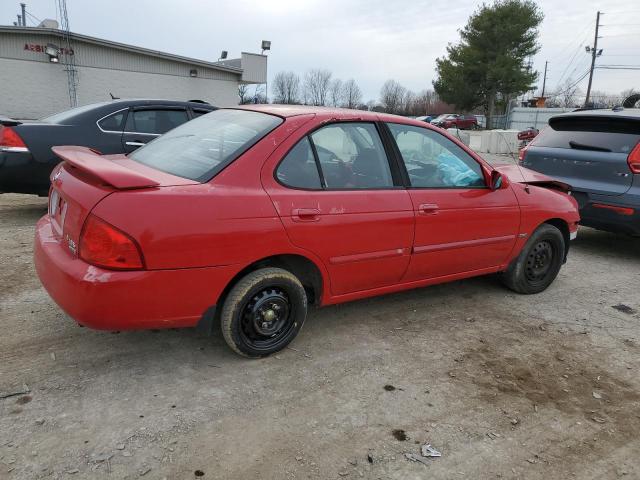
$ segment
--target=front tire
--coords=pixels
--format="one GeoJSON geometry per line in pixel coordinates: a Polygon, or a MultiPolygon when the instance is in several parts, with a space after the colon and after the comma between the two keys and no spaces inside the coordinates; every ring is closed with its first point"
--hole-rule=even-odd
{"type": "Polygon", "coordinates": [[[548,224],[543,224],[534,232],[525,245],[518,257],[511,263],[509,267],[500,277],[503,283],[510,289],[523,294],[532,294],[544,291],[556,278],[563,263],[565,252],[565,240],[561,231],[555,226],[548,224]]]}
{"type": "Polygon", "coordinates": [[[256,358],[267,356],[283,349],[297,336],[305,321],[307,312],[307,298],[304,288],[296,276],[286,270],[277,268],[263,268],[250,273],[239,281],[230,291],[224,302],[221,313],[221,325],[224,338],[228,345],[237,353],[245,357],[256,358]]]}

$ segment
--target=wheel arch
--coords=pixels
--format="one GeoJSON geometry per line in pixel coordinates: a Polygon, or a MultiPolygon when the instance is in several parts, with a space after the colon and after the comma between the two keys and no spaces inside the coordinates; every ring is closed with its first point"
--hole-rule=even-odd
{"type": "Polygon", "coordinates": [[[231,289],[241,278],[254,271],[259,269],[268,267],[281,268],[290,272],[298,278],[304,287],[307,294],[309,304],[315,305],[319,305],[321,302],[325,282],[321,271],[314,261],[302,255],[296,254],[279,254],[263,258],[255,261],[238,272],[229,282],[222,292],[218,302],[221,305],[231,289]]]}
{"type": "Polygon", "coordinates": [[[553,226],[559,229],[563,236],[565,244],[564,260],[565,262],[569,251],[570,241],[570,234],[569,225],[567,221],[561,218],[552,218],[547,220],[542,224],[548,224],[553,226]]]}
{"type": "Polygon", "coordinates": [[[197,331],[211,336],[215,325],[219,323],[221,309],[230,291],[243,277],[252,272],[267,267],[281,268],[288,271],[297,277],[304,287],[309,305],[321,305],[326,283],[321,269],[314,261],[303,255],[297,254],[276,254],[255,261],[240,270],[227,284],[220,294],[216,303],[204,313],[196,327],[197,331]]]}

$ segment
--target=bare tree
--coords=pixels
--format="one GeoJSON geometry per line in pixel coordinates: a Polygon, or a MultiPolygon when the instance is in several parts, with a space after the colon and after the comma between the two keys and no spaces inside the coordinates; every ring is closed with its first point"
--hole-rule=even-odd
{"type": "Polygon", "coordinates": [[[249,86],[246,84],[239,84],[238,87],[239,104],[245,104],[252,103],[252,97],[250,93],[249,92],[249,86]]]}
{"type": "Polygon", "coordinates": [[[298,75],[291,71],[287,72],[283,71],[276,74],[272,83],[272,91],[274,95],[274,99],[275,103],[288,104],[295,104],[299,103],[300,85],[300,79],[298,75]]]}
{"type": "Polygon", "coordinates": [[[545,103],[546,106],[551,107],[574,107],[578,105],[578,98],[581,93],[580,89],[572,78],[567,78],[561,85],[557,87],[556,91],[551,94],[545,103]]]}
{"type": "Polygon", "coordinates": [[[337,107],[341,107],[343,105],[344,93],[343,88],[343,84],[342,80],[338,79],[334,79],[331,83],[330,88],[330,102],[331,106],[337,107]]]}
{"type": "Polygon", "coordinates": [[[354,109],[359,107],[361,103],[362,99],[362,94],[361,90],[357,84],[354,79],[350,79],[345,82],[343,92],[344,90],[344,106],[347,108],[354,109]]]}
{"type": "Polygon", "coordinates": [[[323,106],[327,104],[327,99],[330,88],[331,80],[332,75],[330,71],[323,69],[312,69],[305,74],[304,85],[304,89],[305,103],[309,103],[316,106],[323,106]]]}
{"type": "Polygon", "coordinates": [[[396,81],[391,79],[386,81],[382,87],[380,94],[380,101],[385,111],[389,113],[400,113],[403,107],[404,100],[406,93],[406,88],[401,85],[396,81]]]}

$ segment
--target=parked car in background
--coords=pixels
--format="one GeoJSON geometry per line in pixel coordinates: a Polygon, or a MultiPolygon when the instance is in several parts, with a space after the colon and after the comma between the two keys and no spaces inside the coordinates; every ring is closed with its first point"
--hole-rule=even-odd
{"type": "Polygon", "coordinates": [[[581,224],[607,231],[640,235],[640,109],[616,109],[612,110],[585,110],[562,114],[551,118],[548,126],[520,152],[520,162],[523,166],[556,178],[571,185],[573,194],[580,206],[581,224]]]}
{"type": "Polygon", "coordinates": [[[425,115],[427,116],[421,116],[415,117],[416,120],[428,123],[432,123],[430,122],[435,118],[429,115],[425,115]]]}
{"type": "Polygon", "coordinates": [[[212,111],[216,108],[204,102],[185,102],[161,100],[129,99],[92,104],[72,109],[35,121],[20,121],[0,117],[0,192],[36,194],[46,196],[50,187],[49,175],[60,160],[51,150],[53,146],[70,144],[86,146],[105,154],[129,153],[160,135],[198,116],[212,111]]]}
{"type": "Polygon", "coordinates": [[[34,259],[39,278],[53,299],[75,320],[89,327],[113,330],[197,326],[208,332],[220,322],[225,340],[236,352],[249,357],[264,356],[284,348],[302,329],[309,304],[327,305],[499,271],[506,286],[520,293],[537,293],[551,285],[566,258],[579,219],[575,200],[565,193],[566,185],[514,165],[494,168],[446,132],[413,119],[364,111],[269,105],[254,105],[215,111],[175,129],[129,155],[103,156],[83,146],[54,147],[55,153],[65,161],[53,171],[49,211],[37,224],[34,259]]]}
{"type": "Polygon", "coordinates": [[[529,127],[526,129],[518,132],[517,138],[519,142],[518,146],[519,150],[523,148],[531,142],[539,133],[539,129],[533,127],[529,127]]]}
{"type": "Polygon", "coordinates": [[[449,114],[444,114],[437,117],[431,121],[431,124],[446,129],[450,128],[467,129],[474,129],[478,127],[478,123],[477,118],[473,115],[449,114]]]}

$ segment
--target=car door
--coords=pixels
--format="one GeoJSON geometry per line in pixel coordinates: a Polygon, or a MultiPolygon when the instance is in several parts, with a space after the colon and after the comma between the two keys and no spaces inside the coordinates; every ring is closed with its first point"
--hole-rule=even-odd
{"type": "Polygon", "coordinates": [[[462,148],[444,135],[431,129],[403,124],[388,123],[389,132],[397,148],[397,153],[405,170],[405,177],[415,213],[415,234],[410,265],[404,280],[410,281],[476,271],[501,265],[508,257],[515,243],[519,228],[520,210],[514,193],[510,187],[493,191],[487,185],[487,177],[481,164],[462,148]]]}
{"type": "Polygon", "coordinates": [[[295,245],[310,252],[324,263],[330,277],[330,289],[334,296],[391,285],[400,281],[409,265],[414,226],[412,203],[406,190],[401,186],[397,168],[392,169],[375,123],[361,122],[339,122],[326,125],[300,138],[301,134],[276,152],[278,164],[263,172],[263,183],[275,206],[291,241],[295,245]]]}
{"type": "Polygon", "coordinates": [[[126,153],[129,153],[159,136],[189,120],[186,108],[182,107],[150,106],[135,107],[129,112],[122,137],[122,145],[126,153]]]}

